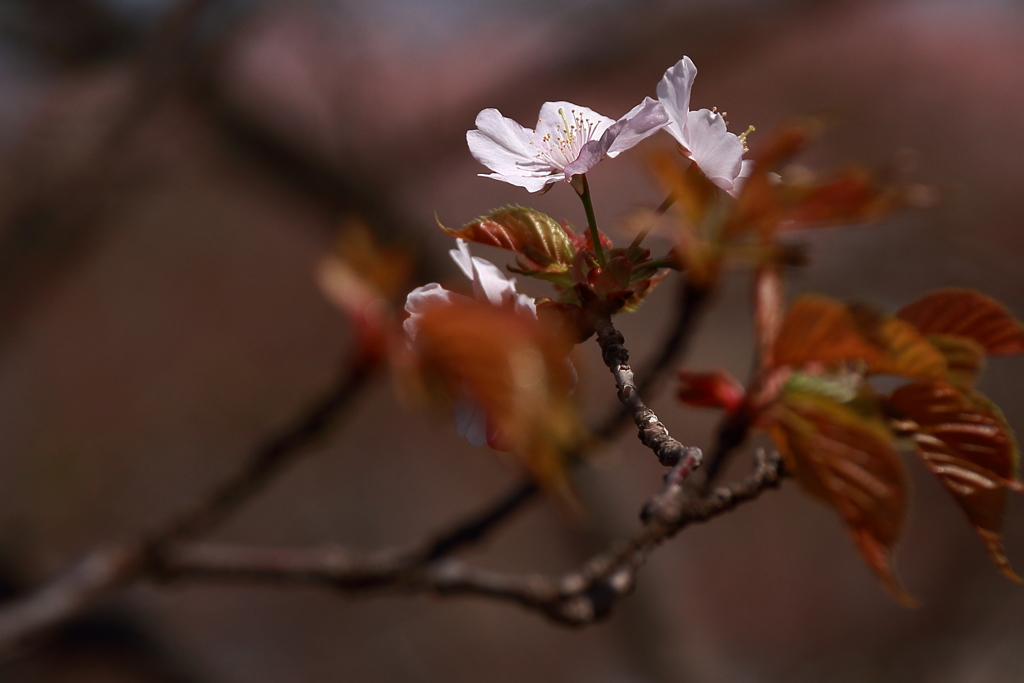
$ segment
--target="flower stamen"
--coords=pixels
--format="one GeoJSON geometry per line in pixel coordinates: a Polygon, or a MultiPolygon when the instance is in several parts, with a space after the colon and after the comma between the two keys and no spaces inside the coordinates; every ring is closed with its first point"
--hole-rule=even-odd
{"type": "Polygon", "coordinates": [[[745,131],[737,136],[743,146],[744,152],[748,152],[749,148],[747,144],[747,137],[757,129],[751,124],[745,131]]]}

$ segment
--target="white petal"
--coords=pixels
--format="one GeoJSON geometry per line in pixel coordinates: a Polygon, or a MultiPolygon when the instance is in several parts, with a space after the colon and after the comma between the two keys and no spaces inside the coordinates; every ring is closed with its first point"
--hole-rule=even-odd
{"type": "Polygon", "coordinates": [[[523,173],[503,174],[499,173],[485,174],[477,174],[481,177],[491,178],[517,186],[525,188],[528,192],[537,192],[543,189],[545,186],[555,182],[567,179],[565,175],[561,170],[553,168],[545,168],[544,173],[535,175],[528,175],[523,173]]]}
{"type": "MultiPolygon", "coordinates": [[[[536,318],[536,304],[534,299],[524,294],[516,293],[514,301],[514,310],[518,313],[531,316],[536,318]]],[[[513,284],[514,286],[514,280],[512,280],[513,284]]]]}
{"type": "Polygon", "coordinates": [[[443,288],[439,283],[429,283],[429,284],[416,288],[408,294],[404,309],[411,315],[403,323],[403,327],[410,340],[415,340],[417,331],[418,322],[424,311],[434,305],[450,305],[454,299],[462,296],[443,288]]]}
{"type": "MultiPolygon", "coordinates": [[[[670,121],[663,105],[659,102],[647,97],[638,105],[615,123],[624,124],[617,132],[607,151],[607,155],[612,158],[621,152],[631,148],[647,137],[653,134],[665,126],[670,121]]],[[[605,132],[603,137],[607,137],[615,129],[614,125],[605,132]]]]}
{"type": "Polygon", "coordinates": [[[532,143],[534,132],[503,116],[495,109],[485,109],[478,114],[476,121],[478,129],[467,132],[467,142],[473,157],[495,173],[482,175],[523,187],[532,192],[540,191],[546,184],[562,178],[550,178],[554,170],[547,160],[538,158],[536,148],[532,143]]]}
{"type": "Polygon", "coordinates": [[[689,139],[688,149],[690,156],[713,183],[722,189],[731,190],[737,177],[740,173],[744,151],[743,144],[736,135],[728,132],[724,118],[719,114],[706,109],[702,109],[688,114],[687,131],[689,139]]]}
{"type": "Polygon", "coordinates": [[[692,86],[697,70],[693,63],[687,56],[666,71],[657,88],[657,93],[659,100],[664,106],[669,119],[666,129],[683,147],[689,148],[686,131],[687,117],[692,86]]]}
{"type": "Polygon", "coordinates": [[[752,160],[743,160],[741,166],[740,172],[734,182],[733,188],[727,191],[734,197],[738,197],[743,187],[747,180],[752,174],[754,170],[755,164],[752,160]]]}
{"type": "Polygon", "coordinates": [[[450,256],[466,277],[471,280],[474,278],[472,260],[472,255],[468,244],[463,238],[456,238],[457,245],[457,249],[449,250],[450,256]]]}
{"type": "Polygon", "coordinates": [[[476,118],[477,130],[467,131],[467,141],[471,152],[478,161],[497,173],[506,173],[518,168],[523,164],[529,164],[534,157],[531,148],[532,132],[511,119],[504,118],[497,109],[483,109],[476,118]]]}
{"type": "Polygon", "coordinates": [[[599,140],[588,142],[582,149],[576,161],[566,166],[564,171],[567,178],[579,174],[585,173],[606,156],[613,156],[634,146],[642,140],[661,129],[669,121],[662,104],[650,98],[646,97],[644,101],[606,129],[599,140]]]}
{"type": "Polygon", "coordinates": [[[469,245],[464,239],[457,238],[458,249],[449,250],[449,254],[466,276],[471,279],[475,298],[480,301],[486,301],[495,306],[511,305],[518,313],[527,312],[536,318],[536,309],[533,299],[516,291],[516,278],[509,278],[496,266],[484,258],[472,256],[469,245]]]}
{"type": "Polygon", "coordinates": [[[517,293],[514,282],[507,279],[497,266],[480,257],[473,257],[474,276],[473,281],[474,297],[481,301],[487,301],[494,306],[500,306],[506,301],[511,301],[517,293]]]}

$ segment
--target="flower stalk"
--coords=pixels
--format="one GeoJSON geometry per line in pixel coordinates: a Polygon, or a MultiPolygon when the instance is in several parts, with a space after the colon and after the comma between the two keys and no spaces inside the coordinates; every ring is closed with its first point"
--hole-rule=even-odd
{"type": "Polygon", "coordinates": [[[572,185],[579,195],[583,204],[587,218],[588,226],[596,260],[600,268],[604,269],[607,264],[601,243],[595,213],[593,207],[589,186],[587,179],[586,174],[579,174],[573,178],[572,185]]]}
{"type": "MultiPolygon", "coordinates": [[[[676,193],[670,193],[662,203],[654,210],[654,217],[660,217],[668,211],[677,199],[676,193]]],[[[651,231],[654,225],[654,220],[651,223],[640,230],[630,245],[631,250],[638,249],[643,241],[651,231]]]]}

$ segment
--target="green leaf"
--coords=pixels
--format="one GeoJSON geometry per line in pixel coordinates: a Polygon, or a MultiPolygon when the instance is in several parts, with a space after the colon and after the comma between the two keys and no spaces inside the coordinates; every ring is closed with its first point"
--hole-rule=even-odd
{"type": "Polygon", "coordinates": [[[840,403],[849,403],[857,397],[863,382],[863,377],[857,372],[837,373],[832,373],[824,375],[816,375],[800,372],[794,372],[787,381],[783,391],[808,393],[831,399],[840,403]]]}
{"type": "Polygon", "coordinates": [[[572,275],[570,271],[550,270],[541,270],[529,267],[521,261],[517,260],[517,266],[506,266],[510,272],[538,279],[549,282],[559,287],[571,289],[575,283],[572,275]]]}

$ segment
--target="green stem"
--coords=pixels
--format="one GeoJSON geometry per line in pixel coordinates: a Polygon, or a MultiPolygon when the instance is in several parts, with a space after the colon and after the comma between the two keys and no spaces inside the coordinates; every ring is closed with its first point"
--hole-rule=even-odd
{"type": "MultiPolygon", "coordinates": [[[[675,193],[670,193],[658,208],[654,212],[657,217],[663,216],[677,199],[675,193]]],[[[649,225],[640,231],[634,239],[630,247],[631,251],[637,249],[653,227],[654,221],[649,225]]]]}
{"type": "Polygon", "coordinates": [[[653,272],[663,268],[675,270],[679,271],[681,268],[678,262],[674,259],[668,258],[653,260],[643,264],[640,270],[645,271],[649,270],[653,272]]]}
{"type": "Polygon", "coordinates": [[[584,206],[588,222],[590,234],[595,256],[598,266],[602,268],[606,268],[606,262],[605,257],[601,243],[587,179],[585,173],[576,177],[581,178],[580,186],[574,185],[584,206]]]}

